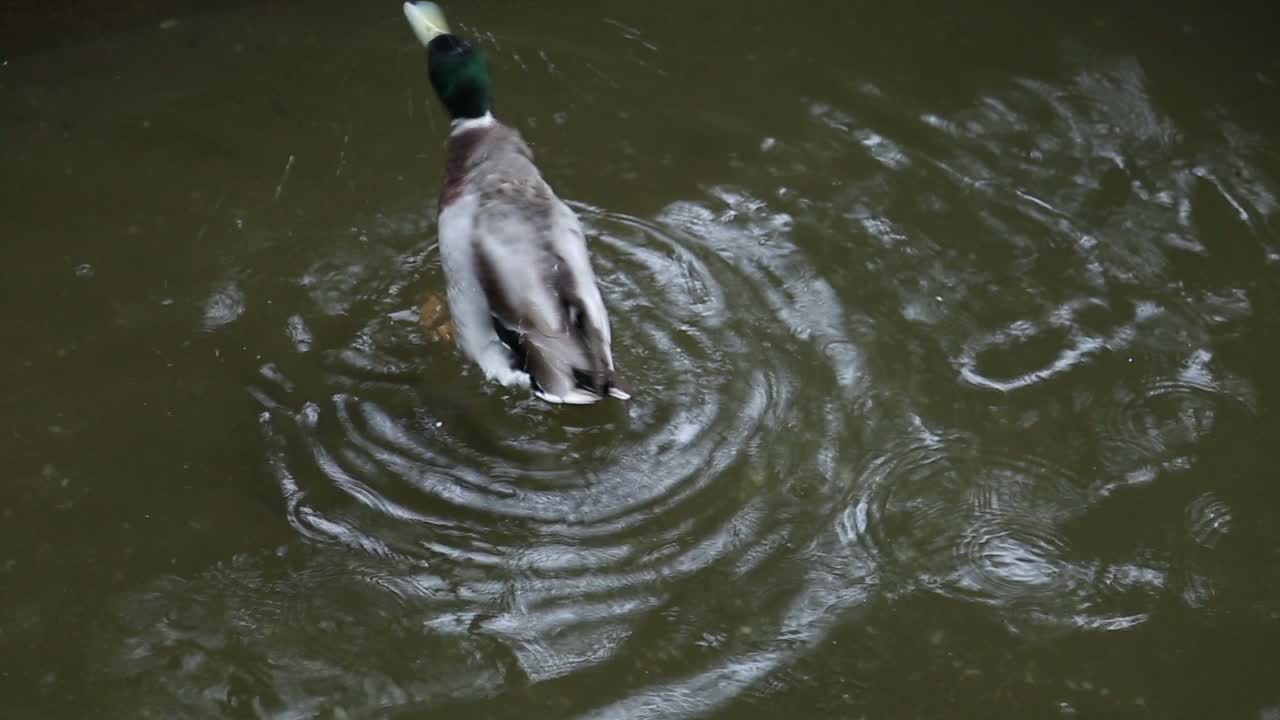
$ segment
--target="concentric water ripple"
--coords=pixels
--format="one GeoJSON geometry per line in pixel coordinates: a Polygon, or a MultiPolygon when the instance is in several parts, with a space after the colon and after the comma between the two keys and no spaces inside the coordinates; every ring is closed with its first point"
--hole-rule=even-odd
{"type": "MultiPolygon", "coordinates": [[[[1258,170],[1203,149],[1177,160],[1178,128],[1144,92],[1142,68],[1130,58],[1086,62],[1066,83],[1014,77],[956,111],[857,82],[844,97],[792,98],[800,129],[759,143],[758,167],[732,160],[757,185],[712,182],[644,219],[578,203],[614,326],[616,358],[634,400],[562,409],[492,385],[420,324],[417,309],[442,282],[425,214],[406,211],[327,242],[307,268],[272,290],[278,346],[256,359],[249,384],[287,524],[305,541],[214,569],[182,588],[163,583],[141,595],[122,663],[145,675],[166,655],[186,667],[185,684],[147,690],[181,695],[177,714],[199,714],[202,697],[272,698],[268,710],[317,713],[315,686],[355,711],[477,702],[516,688],[606,673],[615,682],[574,709],[596,718],[693,717],[742,696],[806,654],[815,654],[852,609],[919,596],[1002,622],[1013,633],[1122,631],[1145,623],[1164,598],[1203,610],[1222,602],[1220,557],[1238,534],[1242,506],[1212,487],[1179,488],[1213,438],[1254,415],[1253,392],[1216,354],[1258,309],[1251,288],[1220,264],[1185,287],[1171,281],[1179,264],[1215,260],[1225,246],[1196,228],[1204,213],[1224,213],[1243,245],[1258,241],[1275,200],[1246,186],[1258,170]],[[370,641],[360,628],[395,637],[407,669],[357,667],[342,651],[370,641]],[[230,672],[236,654],[254,673],[230,672]]],[[[225,334],[263,310],[249,273],[211,286],[199,331],[225,334]]],[[[626,172],[646,159],[630,153],[626,172]]]]}
{"type": "Polygon", "coordinates": [[[1141,383],[1137,387],[1118,390],[1112,403],[1107,406],[1101,418],[1102,439],[1101,456],[1115,481],[1102,489],[1105,493],[1121,486],[1150,483],[1161,472],[1184,471],[1191,467],[1201,446],[1220,421],[1219,415],[1236,422],[1254,416],[1250,390],[1246,384],[1230,376],[1221,377],[1213,370],[1212,356],[1207,350],[1197,350],[1168,375],[1141,383]]]}
{"type": "MultiPolygon", "coordinates": [[[[609,661],[641,619],[668,606],[672,590],[711,573],[733,583],[816,542],[842,553],[843,545],[812,536],[831,523],[803,519],[835,512],[832,505],[812,502],[816,495],[840,494],[847,413],[860,402],[861,364],[834,293],[789,242],[790,218],[739,192],[722,188],[715,204],[678,203],[651,222],[580,205],[614,327],[616,359],[635,399],[567,411],[485,383],[448,345],[426,339],[405,307],[413,280],[391,282],[392,292],[368,301],[381,306],[345,345],[323,349],[315,339],[305,353],[265,366],[252,391],[263,405],[261,424],[293,527],[311,540],[353,548],[372,562],[371,577],[417,612],[431,632],[495,637],[510,649],[521,672],[536,683],[609,661]],[[817,372],[838,383],[844,393],[821,398],[801,389],[817,372]]],[[[852,567],[827,560],[782,582],[782,616],[760,610],[760,627],[750,629],[751,647],[776,636],[792,638],[831,604],[848,601],[849,586],[834,579],[852,567]]],[[[732,658],[745,640],[738,632],[705,630],[700,642],[732,658]]],[[[304,323],[295,313],[286,328],[292,338],[304,323]]],[[[761,671],[787,653],[771,649],[761,671]]],[[[687,628],[679,622],[670,642],[681,643],[687,628]]],[[[431,267],[422,286],[440,284],[431,267]]]]}
{"type": "Polygon", "coordinates": [[[924,436],[919,442],[895,447],[870,463],[859,478],[860,496],[841,522],[844,534],[873,546],[884,562],[887,579],[908,588],[919,585],[996,604],[1012,603],[1027,597],[1065,595],[1080,579],[1078,570],[1070,565],[1068,543],[1061,526],[1085,508],[1087,497],[1073,477],[1053,465],[1032,459],[984,455],[965,437],[924,436]]]}
{"type": "Polygon", "coordinates": [[[931,434],[918,426],[915,440],[894,445],[862,468],[857,498],[837,523],[842,538],[868,547],[881,562],[883,590],[892,594],[925,591],[995,607],[1012,629],[1028,630],[1032,628],[1121,629],[1144,621],[1151,601],[1165,587],[1164,567],[1153,567],[1138,553],[1123,561],[1105,563],[1076,546],[1075,529],[1106,497],[1051,461],[984,448],[971,436],[931,434]]]}
{"type": "Polygon", "coordinates": [[[1180,558],[1179,588],[1182,600],[1190,607],[1200,609],[1212,608],[1218,594],[1217,579],[1221,574],[1221,568],[1217,566],[1219,559],[1219,547],[1232,529],[1234,512],[1229,504],[1212,492],[1205,492],[1188,503],[1186,510],[1186,538],[1180,558]]]}

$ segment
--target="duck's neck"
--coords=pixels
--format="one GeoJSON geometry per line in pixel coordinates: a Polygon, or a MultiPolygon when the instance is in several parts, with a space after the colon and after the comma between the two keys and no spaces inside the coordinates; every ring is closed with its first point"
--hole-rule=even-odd
{"type": "Polygon", "coordinates": [[[450,135],[455,136],[472,129],[491,127],[497,123],[491,112],[487,111],[479,117],[461,118],[452,119],[450,135]]]}

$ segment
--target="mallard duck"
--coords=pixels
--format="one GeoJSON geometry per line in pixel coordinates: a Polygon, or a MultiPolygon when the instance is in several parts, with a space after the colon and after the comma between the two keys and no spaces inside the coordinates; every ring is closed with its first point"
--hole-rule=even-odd
{"type": "Polygon", "coordinates": [[[451,119],[444,180],[437,218],[440,251],[447,284],[447,297],[459,348],[492,380],[509,387],[528,387],[544,401],[586,405],[610,396],[624,400],[630,397],[618,384],[612,356],[610,324],[592,267],[579,218],[553,191],[534,163],[532,152],[518,131],[496,120],[493,114],[493,86],[485,57],[475,46],[449,32],[441,10],[432,2],[404,2],[403,10],[417,38],[426,47],[430,83],[451,119]]]}

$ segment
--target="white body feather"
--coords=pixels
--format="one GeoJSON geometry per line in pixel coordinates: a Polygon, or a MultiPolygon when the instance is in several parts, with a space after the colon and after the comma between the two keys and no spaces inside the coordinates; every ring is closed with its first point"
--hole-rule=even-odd
{"type": "Polygon", "coordinates": [[[499,340],[492,326],[492,311],[481,284],[471,241],[478,198],[464,196],[447,207],[440,214],[438,223],[440,252],[447,283],[447,296],[459,346],[468,357],[477,363],[487,378],[509,387],[530,387],[529,374],[512,368],[511,351],[499,340]]]}
{"type": "MultiPolygon", "coordinates": [[[[504,297],[517,300],[523,326],[515,329],[557,368],[553,378],[542,378],[538,396],[553,403],[585,404],[598,401],[600,396],[573,386],[572,368],[589,369],[593,362],[570,326],[577,318],[568,315],[557,284],[566,285],[583,309],[581,321],[602,337],[602,356],[607,369],[612,372],[611,332],[603,299],[598,289],[580,222],[572,210],[554,195],[530,160],[519,154],[504,156],[500,168],[475,167],[471,185],[441,211],[438,224],[441,257],[448,284],[448,298],[460,348],[481,368],[487,378],[511,387],[529,387],[533,384],[527,372],[513,368],[514,354],[495,332],[492,318],[502,314],[492,303],[480,276],[487,271],[492,286],[500,287],[504,297]],[[533,223],[527,206],[518,201],[536,197],[539,211],[549,211],[549,223],[533,223]],[[486,267],[479,266],[480,257],[486,258],[486,267]]],[[[493,124],[492,118],[474,120],[454,129],[454,134],[493,124]]],[[[627,393],[612,387],[609,394],[626,400],[627,393]]]]}

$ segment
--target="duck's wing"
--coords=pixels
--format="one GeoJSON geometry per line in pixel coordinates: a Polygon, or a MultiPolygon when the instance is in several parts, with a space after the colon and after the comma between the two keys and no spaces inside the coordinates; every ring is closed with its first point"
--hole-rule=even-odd
{"type": "Polygon", "coordinates": [[[484,189],[473,227],[473,241],[478,279],[488,301],[498,336],[511,348],[543,398],[554,402],[593,403],[608,394],[626,398],[626,393],[615,387],[609,323],[590,263],[580,223],[569,208],[553,196],[541,179],[516,181],[508,178],[494,181],[484,189]]]}

